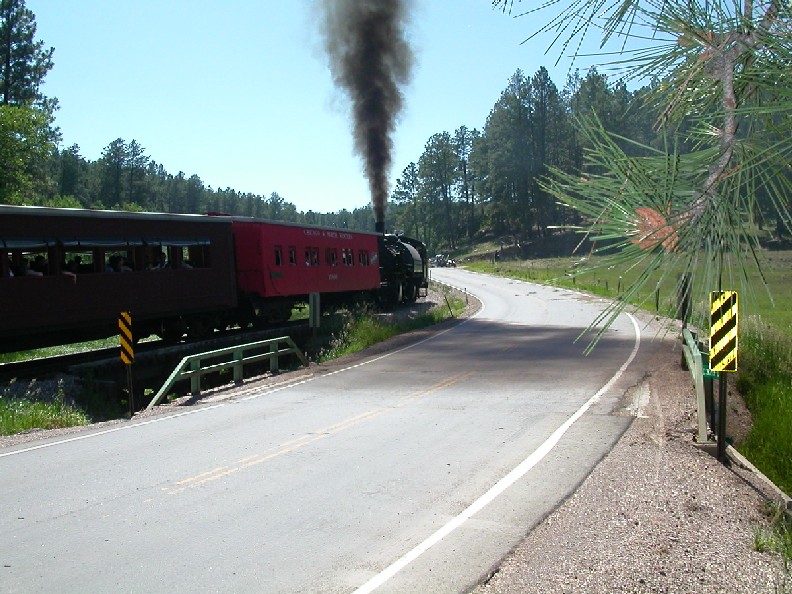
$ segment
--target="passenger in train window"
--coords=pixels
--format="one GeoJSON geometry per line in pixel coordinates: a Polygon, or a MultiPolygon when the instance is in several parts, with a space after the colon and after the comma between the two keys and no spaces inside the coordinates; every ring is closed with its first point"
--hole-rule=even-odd
{"type": "Polygon", "coordinates": [[[74,257],[66,263],[64,269],[69,272],[76,274],[81,271],[80,270],[82,259],[80,255],[74,257]]]}
{"type": "Polygon", "coordinates": [[[124,257],[119,254],[113,254],[109,259],[108,263],[107,272],[130,272],[133,270],[125,261],[124,257]]]}
{"type": "Polygon", "coordinates": [[[21,261],[20,269],[19,272],[20,272],[19,276],[31,276],[40,277],[44,274],[35,270],[31,269],[29,259],[23,258],[21,261]]]}
{"type": "Polygon", "coordinates": [[[48,264],[46,259],[43,255],[39,254],[34,258],[33,262],[29,267],[32,271],[40,273],[42,275],[47,274],[48,270],[48,264]]]}
{"type": "Polygon", "coordinates": [[[149,270],[160,270],[168,268],[169,264],[165,252],[160,251],[156,259],[149,268],[149,270]]]}

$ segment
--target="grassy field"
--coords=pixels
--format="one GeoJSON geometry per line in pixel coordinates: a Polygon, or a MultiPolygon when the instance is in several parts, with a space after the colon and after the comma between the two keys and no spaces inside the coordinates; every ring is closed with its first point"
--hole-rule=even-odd
{"type": "MultiPolygon", "coordinates": [[[[752,414],[753,426],[747,438],[735,446],[773,481],[787,493],[792,493],[792,290],[792,252],[764,252],[763,257],[763,272],[772,297],[768,295],[757,272],[745,285],[749,289],[740,293],[740,318],[737,386],[752,414]]],[[[593,271],[580,273],[579,258],[554,258],[534,260],[515,260],[496,262],[481,260],[467,263],[466,267],[475,270],[535,282],[570,287],[607,297],[619,298],[634,279],[637,273],[623,272],[613,267],[597,266],[596,258],[588,261],[585,266],[594,266],[593,271]]],[[[674,317],[677,306],[676,272],[671,271],[663,278],[647,283],[647,288],[631,298],[629,302],[643,309],[674,317]]],[[[693,303],[699,319],[706,319],[709,303],[693,303]]]]}

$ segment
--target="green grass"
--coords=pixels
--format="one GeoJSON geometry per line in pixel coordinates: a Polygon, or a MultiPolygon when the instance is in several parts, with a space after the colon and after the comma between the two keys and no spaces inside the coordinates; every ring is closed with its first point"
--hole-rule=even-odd
{"type": "Polygon", "coordinates": [[[779,554],[784,561],[784,565],[782,581],[777,588],[775,592],[792,592],[792,575],[790,575],[790,561],[792,561],[792,518],[782,506],[776,503],[772,503],[767,506],[768,527],[757,527],[754,532],[754,548],[757,552],[779,554]]]}
{"type": "Polygon", "coordinates": [[[34,359],[59,356],[84,351],[96,350],[119,346],[119,341],[117,337],[105,339],[65,345],[12,353],[4,353],[0,354],[0,363],[9,363],[34,359]]]}
{"type": "Polygon", "coordinates": [[[0,391],[0,435],[10,435],[35,428],[42,429],[52,429],[83,425],[90,423],[90,419],[79,409],[64,402],[63,393],[61,387],[51,400],[36,400],[31,386],[27,387],[21,397],[17,393],[12,397],[15,387],[13,383],[0,391]]]}
{"type": "Polygon", "coordinates": [[[465,309],[465,303],[460,299],[445,292],[446,301],[426,312],[396,323],[384,322],[372,312],[364,308],[356,311],[348,311],[343,314],[335,330],[331,330],[335,337],[331,342],[329,348],[321,353],[319,360],[325,361],[361,351],[373,345],[399,334],[433,325],[460,314],[465,309]]]}
{"type": "Polygon", "coordinates": [[[792,339],[787,326],[786,332],[757,321],[744,325],[745,329],[741,334],[739,349],[740,356],[737,386],[751,412],[753,423],[751,431],[743,442],[737,445],[738,449],[787,494],[792,493],[792,339]]]}

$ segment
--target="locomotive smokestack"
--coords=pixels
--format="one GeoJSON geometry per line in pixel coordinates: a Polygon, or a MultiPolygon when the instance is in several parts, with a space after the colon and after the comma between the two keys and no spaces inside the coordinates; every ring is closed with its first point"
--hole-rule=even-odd
{"type": "Polygon", "coordinates": [[[355,149],[364,158],[366,175],[368,179],[377,230],[383,230],[388,191],[388,172],[392,158],[392,133],[403,102],[401,89],[409,80],[413,56],[404,34],[410,0],[323,0],[326,43],[332,76],[336,84],[347,92],[351,100],[355,149]]]}
{"type": "Polygon", "coordinates": [[[379,220],[375,222],[375,232],[384,234],[385,232],[385,225],[384,220],[379,220]]]}

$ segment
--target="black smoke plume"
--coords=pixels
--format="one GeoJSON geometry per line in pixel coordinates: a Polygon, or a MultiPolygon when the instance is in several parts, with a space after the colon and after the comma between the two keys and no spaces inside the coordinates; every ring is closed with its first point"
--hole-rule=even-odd
{"type": "Polygon", "coordinates": [[[323,0],[326,45],[332,75],[336,84],[347,92],[351,101],[352,109],[355,149],[364,159],[377,228],[383,228],[388,192],[388,173],[392,159],[392,134],[403,103],[401,88],[409,81],[413,55],[405,36],[410,0],[323,0]]]}

